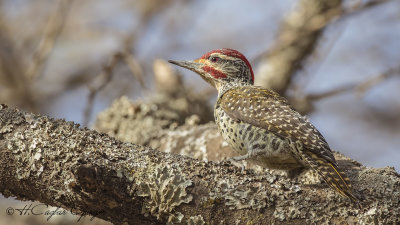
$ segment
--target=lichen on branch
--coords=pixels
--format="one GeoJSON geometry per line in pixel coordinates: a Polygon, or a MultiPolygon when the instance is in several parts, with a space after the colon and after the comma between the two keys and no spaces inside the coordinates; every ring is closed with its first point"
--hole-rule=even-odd
{"type": "MultiPolygon", "coordinates": [[[[12,196],[26,200],[35,200],[77,212],[91,214],[114,223],[145,224],[163,223],[178,224],[214,224],[221,221],[227,224],[265,223],[288,224],[295,224],[315,222],[324,223],[331,221],[350,223],[357,221],[368,223],[375,221],[386,223],[399,221],[399,196],[400,178],[393,168],[376,169],[363,167],[351,160],[337,155],[340,164],[350,176],[356,189],[366,196],[363,210],[356,208],[346,199],[339,196],[323,183],[306,184],[266,170],[243,170],[225,161],[219,162],[208,162],[174,154],[165,153],[146,147],[119,141],[105,134],[82,128],[73,123],[49,118],[44,116],[22,112],[2,106],[0,110],[0,158],[2,162],[0,169],[0,192],[7,197],[12,196]],[[371,180],[378,181],[371,184],[371,180]]],[[[212,125],[205,128],[200,128],[204,130],[216,129],[212,125]]]]}

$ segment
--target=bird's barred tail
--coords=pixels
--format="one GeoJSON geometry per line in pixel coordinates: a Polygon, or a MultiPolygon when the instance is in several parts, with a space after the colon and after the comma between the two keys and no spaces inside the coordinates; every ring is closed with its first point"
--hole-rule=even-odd
{"type": "Polygon", "coordinates": [[[306,161],[308,162],[312,169],[316,171],[325,181],[328,185],[342,195],[348,197],[360,207],[361,207],[359,198],[358,198],[353,194],[353,190],[348,177],[344,173],[339,170],[337,166],[318,156],[312,153],[308,153],[305,157],[306,161]]]}

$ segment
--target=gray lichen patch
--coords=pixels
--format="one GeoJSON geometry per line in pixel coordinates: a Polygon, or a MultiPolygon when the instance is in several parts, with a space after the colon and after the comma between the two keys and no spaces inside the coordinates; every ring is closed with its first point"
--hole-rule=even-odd
{"type": "Polygon", "coordinates": [[[98,114],[94,128],[99,131],[104,132],[123,141],[144,145],[149,145],[150,141],[158,137],[163,129],[173,129],[186,122],[193,122],[193,114],[200,115],[196,118],[201,118],[198,122],[202,123],[210,121],[212,118],[211,108],[207,106],[207,100],[198,96],[187,93],[182,93],[173,96],[163,95],[158,95],[152,96],[147,102],[132,102],[125,96],[118,99],[113,102],[110,108],[98,114]]]}
{"type": "Polygon", "coordinates": [[[200,215],[196,215],[198,216],[193,216],[189,218],[186,222],[187,225],[204,225],[205,223],[205,222],[202,216],[200,215]]]}
{"type": "MultiPolygon", "coordinates": [[[[307,223],[326,224],[333,220],[342,221],[353,221],[360,212],[358,208],[352,205],[347,198],[342,197],[328,187],[326,184],[318,182],[310,182],[310,184],[303,184],[298,181],[289,179],[285,176],[273,174],[268,170],[263,171],[261,170],[253,173],[247,170],[243,171],[235,169],[224,172],[232,174],[228,177],[221,171],[216,170],[217,176],[215,186],[211,187],[210,199],[216,201],[222,200],[227,207],[232,210],[249,210],[261,212],[268,211],[272,213],[267,221],[281,221],[278,223],[284,223],[298,220],[307,221],[307,223]]],[[[238,217],[239,224],[251,221],[255,217],[247,218],[244,213],[243,217],[238,217]]],[[[213,171],[212,166],[209,170],[213,171]]],[[[312,177],[309,181],[314,180],[312,177]]],[[[207,198],[202,201],[206,202],[207,198]]]]}
{"type": "Polygon", "coordinates": [[[366,202],[370,202],[370,207],[366,210],[363,211],[363,216],[359,223],[364,224],[371,224],[376,222],[374,221],[380,221],[380,224],[400,224],[400,176],[393,167],[386,167],[384,168],[369,168],[360,172],[359,175],[359,181],[360,187],[358,187],[364,191],[364,197],[366,198],[366,202]]]}
{"type": "Polygon", "coordinates": [[[13,136],[13,140],[7,143],[7,150],[13,153],[17,161],[21,166],[17,168],[16,174],[15,175],[17,179],[25,179],[27,178],[32,174],[30,173],[36,169],[35,163],[36,159],[40,159],[40,151],[36,151],[36,148],[31,148],[30,144],[27,144],[25,140],[30,138],[29,135],[19,131],[16,131],[13,136]]]}
{"type": "Polygon", "coordinates": [[[267,203],[267,193],[265,189],[261,184],[257,184],[256,186],[251,187],[240,190],[243,188],[238,188],[238,190],[234,190],[232,194],[224,198],[228,201],[226,203],[227,205],[236,207],[237,209],[250,208],[258,210],[263,208],[266,207],[267,203]]]}
{"type": "Polygon", "coordinates": [[[298,176],[297,179],[301,184],[311,185],[316,184],[320,184],[324,183],[324,182],[320,176],[319,176],[317,172],[311,169],[309,169],[305,171],[298,176]]]}
{"type": "MultiPolygon", "coordinates": [[[[78,143],[82,140],[84,131],[77,129],[79,125],[61,120],[54,120],[49,118],[28,113],[19,113],[20,118],[14,121],[10,120],[14,125],[19,121],[25,122],[22,127],[15,126],[15,130],[8,135],[5,146],[7,151],[14,159],[16,169],[14,175],[16,180],[20,182],[27,180],[45,179],[49,180],[56,179],[63,182],[35,183],[38,187],[48,190],[48,192],[42,196],[52,195],[53,200],[66,197],[66,192],[60,191],[60,185],[64,185],[67,191],[70,183],[74,183],[74,176],[64,168],[69,167],[77,163],[74,159],[77,155],[74,151],[77,147],[78,143]]],[[[35,187],[29,186],[33,189],[35,187]]]]}
{"type": "Polygon", "coordinates": [[[216,186],[212,187],[210,192],[209,197],[212,200],[224,199],[225,204],[230,210],[243,209],[249,209],[259,211],[276,204],[276,196],[286,192],[282,189],[280,193],[275,194],[270,191],[276,190],[269,187],[276,183],[276,175],[270,174],[268,172],[251,174],[251,170],[243,171],[238,168],[234,169],[236,176],[227,176],[223,174],[218,174],[221,176],[217,178],[216,186]]]}
{"type": "MultiPolygon", "coordinates": [[[[345,166],[340,167],[347,171],[356,191],[361,193],[366,197],[361,210],[311,175],[305,179],[292,180],[273,171],[265,170],[243,170],[227,162],[206,162],[176,155],[164,153],[132,144],[119,142],[107,135],[80,128],[76,125],[60,120],[54,120],[40,116],[21,122],[25,118],[17,118],[16,122],[4,120],[0,109],[0,123],[5,126],[10,124],[14,125],[0,136],[0,153],[5,162],[0,166],[2,177],[0,188],[4,195],[38,200],[48,204],[59,205],[84,211],[89,209],[104,210],[100,217],[120,223],[135,218],[148,224],[167,223],[200,224],[216,221],[227,224],[371,224],[400,224],[400,175],[391,167],[377,169],[362,167],[345,159],[345,166]],[[77,168],[86,168],[87,174],[76,175],[77,168]]],[[[207,156],[210,156],[208,149],[220,150],[220,142],[205,137],[189,151],[195,151],[198,146],[207,146],[207,156]]],[[[12,118],[12,113],[6,112],[6,118],[12,118]]],[[[201,126],[204,132],[212,131],[201,126]]]]}
{"type": "Polygon", "coordinates": [[[0,127],[0,134],[11,132],[13,128],[13,125],[9,124],[5,125],[0,127]]]}
{"type": "Polygon", "coordinates": [[[160,138],[155,140],[151,142],[151,146],[165,152],[169,152],[182,155],[190,156],[190,157],[207,161],[209,160],[213,161],[214,160],[221,159],[225,156],[229,155],[231,151],[229,147],[221,148],[222,141],[223,141],[219,133],[216,128],[215,123],[210,123],[204,124],[202,125],[194,126],[187,124],[181,126],[174,130],[164,130],[160,138]]]}
{"type": "Polygon", "coordinates": [[[166,224],[169,225],[184,224],[182,223],[183,221],[184,215],[182,213],[178,212],[175,214],[170,214],[169,218],[168,219],[166,224]]]}
{"type": "Polygon", "coordinates": [[[168,216],[177,207],[182,204],[191,202],[193,197],[186,192],[186,188],[192,185],[192,181],[186,178],[179,167],[161,164],[159,167],[155,166],[154,176],[139,180],[136,181],[139,188],[136,195],[146,198],[142,211],[145,213],[149,213],[153,216],[156,216],[159,220],[161,217],[168,216]]]}

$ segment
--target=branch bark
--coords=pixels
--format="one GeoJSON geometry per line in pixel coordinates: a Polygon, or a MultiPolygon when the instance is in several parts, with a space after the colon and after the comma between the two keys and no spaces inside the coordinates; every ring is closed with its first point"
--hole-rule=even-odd
{"type": "Polygon", "coordinates": [[[342,167],[346,169],[356,189],[365,195],[364,209],[359,210],[322,183],[312,184],[304,184],[270,172],[266,170],[255,172],[251,170],[242,170],[225,162],[205,162],[182,156],[160,152],[149,148],[118,141],[108,135],[81,128],[76,124],[6,108],[3,104],[0,108],[0,158],[3,162],[0,166],[0,191],[5,197],[14,196],[20,199],[34,200],[82,213],[88,213],[117,224],[152,224],[159,223],[182,224],[244,224],[248,223],[261,224],[274,224],[334,223],[395,223],[400,221],[400,176],[391,168],[376,169],[363,167],[349,159],[338,160],[342,167]]]}
{"type": "Polygon", "coordinates": [[[316,49],[319,40],[322,36],[324,29],[333,22],[337,18],[342,20],[377,6],[390,2],[390,0],[374,0],[363,3],[359,3],[350,8],[342,7],[342,0],[329,1],[309,0],[300,0],[297,6],[283,19],[275,42],[272,47],[265,53],[257,57],[261,59],[260,65],[257,69],[257,78],[255,83],[266,88],[275,90],[282,95],[284,95],[291,82],[292,78],[296,72],[301,67],[303,63],[316,49]]]}
{"type": "Polygon", "coordinates": [[[300,0],[296,8],[287,15],[282,22],[278,36],[277,41],[274,45],[261,60],[262,61],[257,71],[257,75],[256,84],[276,91],[282,95],[284,95],[293,75],[299,68],[302,62],[312,53],[316,46],[326,24],[338,15],[341,11],[341,0],[328,1],[312,0],[300,0]]]}

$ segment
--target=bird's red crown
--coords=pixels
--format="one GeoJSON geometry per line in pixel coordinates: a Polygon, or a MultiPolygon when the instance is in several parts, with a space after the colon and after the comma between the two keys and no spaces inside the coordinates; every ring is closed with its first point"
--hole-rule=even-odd
{"type": "Polygon", "coordinates": [[[221,49],[213,50],[203,55],[200,59],[208,59],[212,54],[217,53],[228,56],[240,59],[241,60],[245,63],[250,70],[252,80],[254,83],[254,74],[251,65],[247,59],[243,54],[236,50],[227,48],[225,48],[221,49]]]}

